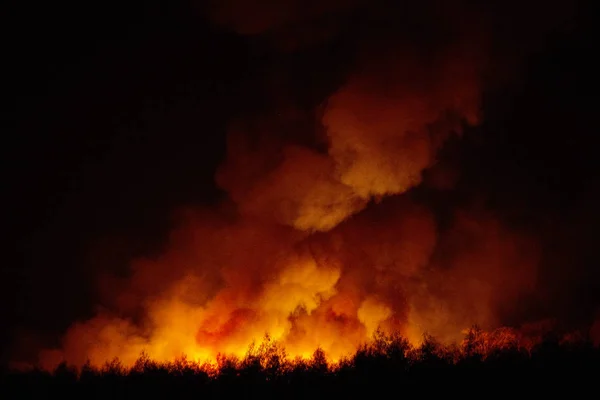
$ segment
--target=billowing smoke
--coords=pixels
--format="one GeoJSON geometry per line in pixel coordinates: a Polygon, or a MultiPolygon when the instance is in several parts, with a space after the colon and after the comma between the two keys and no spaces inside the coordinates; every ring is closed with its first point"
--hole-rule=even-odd
{"type": "MultiPolygon", "coordinates": [[[[356,46],[341,83],[310,109],[287,103],[230,123],[226,157],[216,174],[216,181],[228,196],[221,208],[186,211],[161,257],[132,261],[130,278],[111,281],[112,308],[100,310],[93,319],[73,324],[65,335],[62,349],[42,352],[41,361],[47,367],[61,361],[100,364],[115,357],[130,365],[143,350],[156,360],[170,360],[184,353],[191,358],[214,359],[218,353],[244,354],[251,343],[260,341],[266,334],[283,344],[291,356],[310,356],[318,346],[334,359],[350,353],[379,329],[400,332],[416,343],[425,331],[447,341],[459,338],[462,330],[475,323],[492,329],[502,323],[501,315],[517,305],[519,297],[534,290],[540,249],[533,238],[512,230],[487,209],[455,209],[443,223],[433,209],[409,194],[423,182],[423,174],[436,165],[438,153],[450,138],[458,138],[465,127],[480,122],[483,79],[490,63],[485,25],[472,11],[450,7],[432,12],[426,7],[373,5],[363,2],[262,2],[224,1],[211,11],[215,22],[243,34],[284,45],[284,51],[329,40],[343,34],[352,36],[356,46]],[[298,29],[315,23],[323,30],[298,29]]],[[[284,90],[298,87],[291,81],[284,90]]]]}
{"type": "MultiPolygon", "coordinates": [[[[465,39],[465,32],[455,28],[441,48],[421,48],[414,44],[408,44],[394,26],[398,21],[386,19],[380,20],[382,32],[365,38],[358,46],[356,61],[344,84],[325,100],[317,122],[323,126],[328,149],[322,151],[283,139],[287,132],[268,132],[269,126],[258,126],[248,132],[237,128],[230,136],[228,157],[217,176],[217,181],[238,205],[241,214],[288,225],[302,231],[328,231],[350,216],[364,209],[371,199],[403,193],[421,183],[423,171],[434,164],[436,153],[448,136],[460,133],[462,123],[476,123],[479,117],[482,72],[485,58],[481,50],[482,40],[465,39]]],[[[305,137],[315,133],[305,132],[305,137]]],[[[383,18],[376,14],[372,18],[383,18]]]]}

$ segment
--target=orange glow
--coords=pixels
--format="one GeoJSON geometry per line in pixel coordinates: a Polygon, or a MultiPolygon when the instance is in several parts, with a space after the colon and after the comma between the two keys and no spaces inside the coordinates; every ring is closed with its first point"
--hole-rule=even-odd
{"type": "Polygon", "coordinates": [[[472,39],[462,44],[459,36],[451,48],[424,56],[420,50],[395,44],[381,54],[359,49],[355,71],[325,101],[316,125],[325,133],[305,132],[306,140],[296,140],[289,133],[302,113],[287,110],[232,123],[228,137],[227,157],[216,173],[216,182],[229,196],[220,208],[186,211],[173,231],[163,253],[157,258],[133,260],[129,278],[109,280],[102,303],[110,305],[90,320],[73,324],[65,334],[61,348],[40,352],[40,363],[49,369],[63,360],[79,366],[89,360],[98,366],[116,357],[130,367],[144,350],[155,361],[171,361],[185,354],[191,360],[215,362],[219,354],[244,356],[252,344],[259,344],[266,335],[284,347],[290,358],[310,358],[318,347],[333,361],[352,354],[378,330],[402,334],[417,346],[427,332],[447,343],[462,339],[464,329],[476,323],[491,330],[500,324],[498,309],[513,306],[521,295],[534,289],[538,256],[535,241],[503,225],[493,214],[479,207],[456,210],[451,221],[441,224],[431,209],[408,196],[411,189],[421,185],[424,172],[436,166],[437,153],[449,137],[460,135],[463,125],[479,123],[480,73],[484,58],[472,39]]]}
{"type": "Polygon", "coordinates": [[[494,311],[497,304],[515,301],[510,296],[528,289],[536,259],[521,250],[532,246],[524,239],[505,230],[491,217],[478,213],[457,214],[455,225],[446,235],[436,235],[434,221],[426,209],[403,200],[381,203],[376,209],[362,213],[326,234],[298,235],[295,230],[216,218],[206,219],[207,214],[187,215],[185,223],[173,233],[168,251],[158,259],[137,261],[124,298],[125,304],[138,298],[145,314],[141,322],[105,311],[88,321],[74,324],[65,335],[63,349],[42,352],[40,359],[43,366],[50,368],[63,360],[81,366],[88,359],[97,366],[117,357],[127,366],[131,366],[143,351],[156,361],[171,361],[183,355],[194,361],[215,362],[219,353],[243,358],[252,344],[260,344],[266,335],[283,346],[289,358],[310,358],[317,348],[322,348],[331,362],[351,355],[379,329],[389,333],[400,332],[415,346],[420,344],[425,333],[430,333],[446,342],[462,340],[464,328],[479,322],[489,329],[495,326],[494,311]],[[512,277],[499,292],[492,289],[501,271],[511,271],[512,277]],[[443,261],[447,267],[434,269],[433,251],[446,248],[443,261]],[[471,246],[474,236],[482,245],[471,246]],[[492,255],[493,262],[484,263],[492,255]]]}

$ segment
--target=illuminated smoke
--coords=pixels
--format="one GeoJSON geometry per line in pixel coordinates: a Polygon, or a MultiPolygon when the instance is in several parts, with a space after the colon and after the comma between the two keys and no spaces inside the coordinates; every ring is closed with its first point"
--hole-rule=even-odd
{"type": "MultiPolygon", "coordinates": [[[[114,310],[103,310],[90,320],[72,325],[64,337],[62,349],[42,352],[41,362],[48,367],[64,359],[78,365],[89,359],[97,365],[118,356],[125,364],[131,364],[143,350],[156,360],[170,360],[184,353],[193,359],[214,360],[219,352],[243,356],[251,343],[258,342],[267,334],[284,345],[291,356],[309,356],[319,346],[333,359],[350,354],[376,330],[399,331],[416,343],[426,331],[446,340],[455,340],[474,322],[493,329],[501,322],[497,316],[535,286],[538,251],[535,240],[512,231],[486,210],[456,210],[449,228],[440,225],[433,211],[405,194],[422,183],[424,171],[436,165],[436,155],[450,137],[460,135],[464,125],[479,123],[483,72],[487,66],[484,35],[475,19],[469,28],[453,15],[435,15],[424,33],[442,23],[443,37],[432,44],[409,44],[402,29],[392,28],[393,18],[383,18],[381,33],[358,40],[355,62],[348,67],[346,79],[305,117],[315,123],[298,137],[286,131],[301,114],[275,108],[265,115],[240,119],[230,125],[226,158],[216,173],[216,181],[228,194],[227,207],[189,211],[172,233],[165,252],[158,258],[133,261],[131,278],[114,281],[114,310]]],[[[343,2],[314,3],[299,17],[294,12],[302,2],[267,2],[248,9],[248,3],[232,1],[214,10],[214,20],[247,35],[270,35],[306,20],[333,16],[343,2]]],[[[350,2],[342,13],[350,13],[362,3],[350,2]]]]}

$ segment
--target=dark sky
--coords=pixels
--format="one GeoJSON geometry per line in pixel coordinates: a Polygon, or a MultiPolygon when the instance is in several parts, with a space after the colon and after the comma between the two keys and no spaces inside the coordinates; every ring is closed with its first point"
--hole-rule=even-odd
{"type": "MultiPolygon", "coordinates": [[[[32,331],[57,335],[75,319],[90,315],[95,297],[94,279],[104,268],[123,273],[130,258],[158,251],[170,225],[171,212],[179,206],[216,203],[222,195],[213,183],[214,170],[224,156],[226,123],[240,115],[269,106],[263,93],[270,71],[283,65],[305,89],[299,101],[309,105],[331,90],[353,50],[351,35],[320,47],[282,54],[260,41],[211,24],[198,4],[170,2],[64,2],[35,6],[21,1],[3,2],[2,93],[5,98],[2,114],[3,255],[0,281],[3,348],[10,348],[11,337],[32,331]],[[324,65],[316,71],[315,59],[324,65]]],[[[600,192],[595,101],[592,85],[596,72],[591,15],[582,8],[568,30],[549,31],[539,45],[520,59],[518,73],[509,83],[497,84],[485,93],[483,125],[469,131],[454,151],[450,147],[447,157],[458,157],[464,174],[458,189],[482,193],[508,219],[542,234],[547,247],[556,249],[547,265],[548,287],[560,312],[590,315],[597,304],[598,276],[596,247],[600,192]],[[552,276],[567,268],[573,272],[559,284],[552,276]]],[[[513,24],[536,31],[536,20],[529,15],[523,23],[513,9],[497,16],[501,51],[520,46],[518,34],[511,33],[513,24]]]]}

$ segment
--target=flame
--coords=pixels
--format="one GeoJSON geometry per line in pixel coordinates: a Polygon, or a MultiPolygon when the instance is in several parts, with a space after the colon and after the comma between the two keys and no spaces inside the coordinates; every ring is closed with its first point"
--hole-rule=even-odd
{"type": "MultiPolygon", "coordinates": [[[[344,83],[329,94],[311,115],[316,129],[294,135],[306,113],[285,109],[245,118],[231,124],[226,157],[215,175],[216,182],[229,196],[222,207],[187,210],[172,232],[165,251],[158,258],[133,260],[129,277],[106,289],[105,308],[90,320],[72,324],[64,336],[61,349],[41,351],[40,362],[49,368],[63,360],[79,366],[88,360],[97,366],[116,357],[130,367],[143,351],[156,361],[170,361],[184,354],[191,360],[215,362],[221,354],[243,357],[252,344],[260,343],[266,335],[282,345],[290,357],[310,358],[318,348],[334,361],[353,353],[379,330],[399,333],[418,346],[427,332],[446,342],[462,339],[462,331],[476,322],[491,330],[501,324],[500,312],[518,304],[520,296],[535,289],[536,271],[539,256],[535,240],[504,225],[493,213],[480,206],[455,209],[451,218],[443,223],[428,205],[410,196],[411,190],[422,184],[424,172],[436,166],[438,152],[449,138],[460,136],[463,126],[480,122],[481,77],[486,58],[477,35],[466,36],[463,24],[444,40],[440,50],[424,51],[394,35],[395,24],[381,37],[368,37],[358,45],[356,62],[344,83]]],[[[260,33],[262,24],[243,29],[260,33]]]]}
{"type": "Polygon", "coordinates": [[[522,249],[530,244],[503,228],[490,216],[457,214],[455,228],[440,236],[436,231],[435,221],[427,209],[401,199],[380,205],[324,234],[298,235],[296,229],[254,224],[245,220],[217,219],[214,213],[187,217],[184,226],[174,232],[169,250],[158,259],[137,261],[123,304],[139,298],[143,318],[137,321],[131,316],[119,316],[115,312],[103,311],[89,321],[74,324],[65,335],[62,349],[41,352],[41,364],[49,368],[64,360],[80,366],[88,360],[97,366],[118,357],[125,366],[131,366],[143,351],[155,361],[167,362],[185,354],[192,361],[215,362],[220,354],[244,357],[251,345],[261,343],[266,336],[281,344],[291,358],[310,358],[317,348],[323,349],[329,361],[337,361],[354,353],[361,344],[369,342],[376,331],[399,332],[415,346],[420,344],[425,333],[437,335],[446,342],[460,339],[464,328],[477,321],[493,329],[495,306],[516,301],[515,297],[530,287],[535,258],[523,257],[522,249]],[[447,247],[451,249],[444,256],[447,270],[435,266],[434,253],[447,247]],[[498,281],[503,271],[511,271],[511,282],[498,281]],[[519,270],[528,272],[530,278],[515,280],[519,270]],[[471,248],[473,235],[484,244],[471,248]],[[493,291],[493,285],[502,284],[503,292],[493,291]],[[494,261],[479,269],[485,259],[494,261]],[[481,226],[485,217],[488,225],[481,226]]]}

